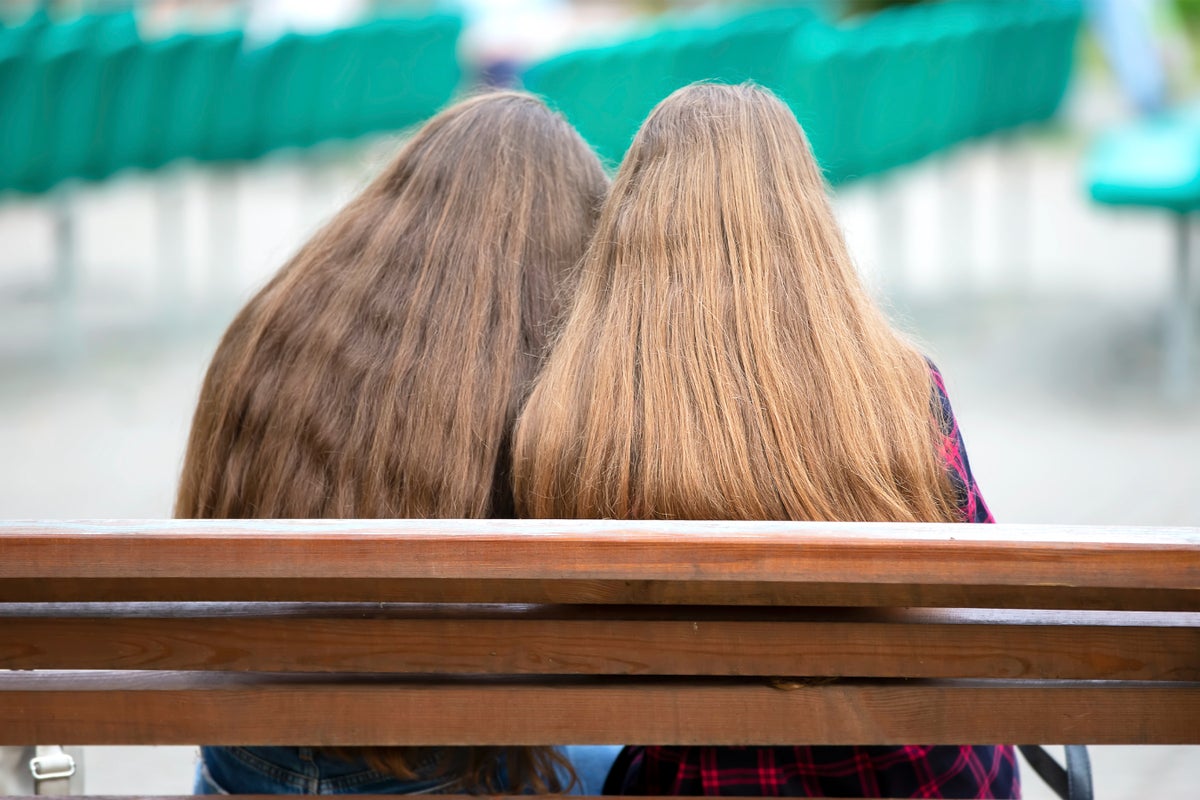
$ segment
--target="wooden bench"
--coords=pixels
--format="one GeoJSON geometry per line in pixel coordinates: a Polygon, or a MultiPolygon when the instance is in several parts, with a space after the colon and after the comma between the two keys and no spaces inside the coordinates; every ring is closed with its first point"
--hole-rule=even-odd
{"type": "Polygon", "coordinates": [[[649,744],[1200,743],[1200,529],[1124,529],[1021,526],[788,523],[451,521],[299,521],[10,522],[0,525],[0,669],[0,710],[0,744],[253,744],[336,745],[635,743],[649,744]]]}

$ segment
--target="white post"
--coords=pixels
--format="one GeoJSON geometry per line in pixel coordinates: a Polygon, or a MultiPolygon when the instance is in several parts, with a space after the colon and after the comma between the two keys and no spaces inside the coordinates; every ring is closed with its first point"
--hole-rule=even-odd
{"type": "Polygon", "coordinates": [[[1193,328],[1190,277],[1190,216],[1182,213],[1177,215],[1176,233],[1177,239],[1176,282],[1170,302],[1166,327],[1164,363],[1164,377],[1166,394],[1171,401],[1180,402],[1187,400],[1191,393],[1191,351],[1194,332],[1193,328]]]}
{"type": "Polygon", "coordinates": [[[1018,134],[1011,134],[1003,137],[1000,148],[1000,195],[998,202],[1001,217],[1000,248],[1004,278],[1003,283],[1019,296],[1029,291],[1032,273],[1032,226],[1035,219],[1032,209],[1035,196],[1031,186],[1034,172],[1030,167],[1028,154],[1021,152],[1018,134]]]}
{"type": "Polygon", "coordinates": [[[905,217],[901,193],[896,176],[889,174],[877,179],[875,191],[876,202],[875,207],[877,222],[877,260],[881,276],[880,282],[889,303],[896,304],[904,300],[908,290],[907,273],[905,217]]]}
{"type": "Polygon", "coordinates": [[[83,348],[78,255],[71,189],[59,187],[51,196],[51,205],[53,220],[54,260],[54,341],[55,355],[58,361],[64,363],[77,359],[83,348]]]}
{"type": "Polygon", "coordinates": [[[157,176],[156,189],[156,210],[158,222],[157,258],[159,318],[162,328],[166,331],[178,331],[185,308],[186,282],[186,249],[184,245],[184,204],[181,185],[177,176],[165,171],[157,176]]]}
{"type": "Polygon", "coordinates": [[[237,295],[238,257],[238,174],[234,168],[219,167],[212,170],[209,223],[210,259],[210,295],[216,312],[221,314],[237,295]]]}
{"type": "Polygon", "coordinates": [[[970,294],[975,288],[972,262],[974,225],[973,191],[974,185],[968,163],[965,170],[957,153],[947,153],[940,157],[939,170],[940,198],[941,202],[942,256],[943,284],[959,294],[970,294]]]}

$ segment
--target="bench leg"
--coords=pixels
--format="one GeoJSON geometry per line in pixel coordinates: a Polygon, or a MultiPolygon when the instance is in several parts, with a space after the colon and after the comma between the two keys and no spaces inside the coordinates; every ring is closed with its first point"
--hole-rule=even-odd
{"type": "Polygon", "coordinates": [[[181,320],[186,310],[185,305],[186,288],[185,201],[181,176],[168,172],[156,175],[157,253],[158,292],[156,300],[159,306],[157,310],[159,324],[165,332],[176,333],[181,327],[181,320]]]}
{"type": "Polygon", "coordinates": [[[60,188],[50,197],[53,220],[54,256],[54,341],[55,355],[60,363],[70,363],[77,359],[82,349],[82,326],[80,302],[80,281],[73,201],[70,188],[60,188]]]}
{"type": "Polygon", "coordinates": [[[1186,214],[1178,214],[1176,226],[1176,248],[1175,283],[1168,313],[1164,363],[1165,392],[1170,400],[1180,402],[1187,400],[1191,393],[1191,353],[1194,334],[1193,325],[1193,309],[1191,299],[1191,278],[1190,217],[1186,214]]]}
{"type": "Polygon", "coordinates": [[[874,188],[877,231],[877,262],[880,273],[880,286],[888,301],[894,304],[904,299],[910,289],[907,279],[907,241],[905,225],[905,206],[895,174],[882,176],[878,179],[874,188]]]}
{"type": "Polygon", "coordinates": [[[210,179],[209,206],[210,276],[210,296],[218,313],[224,315],[226,308],[234,304],[239,296],[238,285],[238,199],[238,174],[233,166],[213,169],[210,179]]]}
{"type": "Polygon", "coordinates": [[[1029,293],[1033,283],[1033,227],[1037,218],[1032,210],[1037,195],[1033,183],[1035,172],[1031,155],[1023,150],[1020,131],[1013,131],[1001,138],[999,149],[1000,183],[997,215],[1000,223],[999,245],[1001,249],[1001,264],[1006,287],[1011,294],[1020,297],[1029,293]]]}

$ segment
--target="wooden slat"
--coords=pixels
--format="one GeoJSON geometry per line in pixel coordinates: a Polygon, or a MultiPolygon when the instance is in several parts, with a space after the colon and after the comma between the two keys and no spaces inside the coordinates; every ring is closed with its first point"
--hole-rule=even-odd
{"type": "Polygon", "coordinates": [[[782,609],[567,607],[192,604],[0,605],[0,669],[95,669],[438,673],[449,674],[776,675],[948,678],[1017,678],[1200,681],[1200,614],[958,611],[894,611],[870,609],[782,609]]]}
{"type": "Polygon", "coordinates": [[[849,588],[851,595],[873,585],[899,587],[913,600],[947,585],[956,596],[969,598],[955,605],[982,605],[968,597],[976,586],[992,600],[1002,587],[1015,587],[1013,597],[1034,586],[1044,595],[1125,591],[1150,608],[1158,591],[1171,603],[1193,603],[1200,594],[1200,529],[1159,530],[957,525],[883,525],[815,523],[770,523],[408,520],[404,521],[172,521],[145,523],[8,523],[0,528],[0,580],[75,579],[262,580],[401,580],[554,584],[558,582],[689,582],[672,588],[676,602],[738,603],[737,588],[775,584],[849,588]]]}
{"type": "Polygon", "coordinates": [[[204,577],[307,578],[360,577],[397,578],[794,581],[803,576],[825,582],[939,583],[1043,585],[1200,589],[1200,530],[1156,530],[953,525],[891,525],[812,523],[771,523],[419,520],[373,521],[179,521],[144,523],[10,523],[0,530],[0,577],[204,577]]]}
{"type": "Polygon", "coordinates": [[[0,745],[50,741],[66,744],[206,744],[416,745],[606,743],[762,745],[775,744],[894,744],[930,742],[950,744],[1032,742],[1111,744],[1176,744],[1200,742],[1200,684],[1145,684],[1002,682],[837,683],[785,691],[744,679],[573,679],[481,682],[323,679],[220,673],[11,673],[0,676],[0,745]]]}
{"type": "Polygon", "coordinates": [[[320,602],[407,602],[577,604],[709,604],[755,606],[822,606],[1075,609],[1139,611],[1200,611],[1200,589],[1187,590],[1046,586],[919,584],[866,584],[806,582],[510,580],[336,578],[332,579],[174,578],[49,578],[0,579],[0,603],[194,601],[320,602]]]}

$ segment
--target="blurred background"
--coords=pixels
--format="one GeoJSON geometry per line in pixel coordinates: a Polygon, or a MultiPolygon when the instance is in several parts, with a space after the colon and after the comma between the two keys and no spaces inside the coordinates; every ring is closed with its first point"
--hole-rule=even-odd
{"type": "MultiPolygon", "coordinates": [[[[1200,182],[1200,0],[821,0],[753,3],[668,0],[182,0],[41,2],[0,0],[0,518],[168,517],[198,386],[219,335],[239,306],[395,152],[409,130],[454,98],[488,85],[525,86],[559,107],[613,167],[648,109],[673,89],[693,80],[756,81],[773,89],[795,109],[826,172],[849,243],[865,280],[897,323],[921,343],[945,373],[979,482],[998,520],[1054,524],[1200,526],[1200,348],[1197,343],[1200,182]]],[[[1200,797],[1200,748],[1096,748],[1098,797],[1200,797]]],[[[86,791],[97,793],[187,792],[195,753],[190,748],[89,748],[86,791]]],[[[1050,797],[1029,772],[1026,797],[1050,797]]]]}

